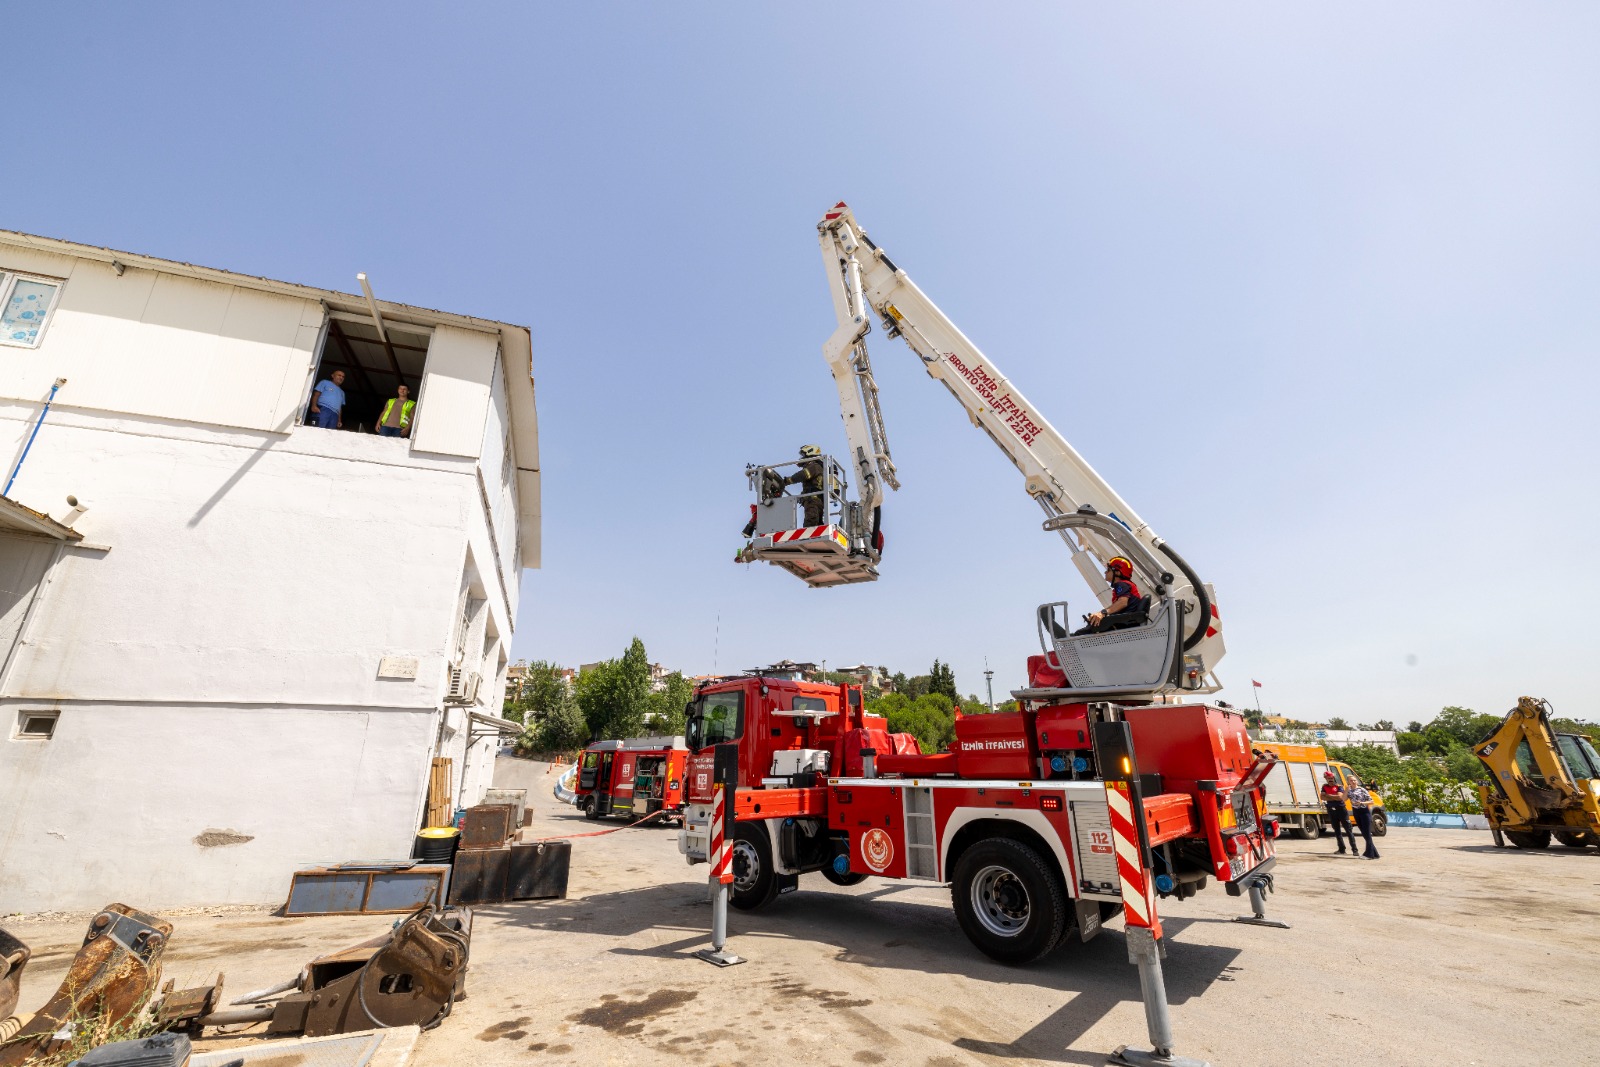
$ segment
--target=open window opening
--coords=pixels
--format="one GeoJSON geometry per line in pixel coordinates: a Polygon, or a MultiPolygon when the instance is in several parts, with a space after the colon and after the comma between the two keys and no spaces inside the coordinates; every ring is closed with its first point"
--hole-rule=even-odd
{"type": "Polygon", "coordinates": [[[385,320],[383,337],[373,324],[330,315],[322,344],[311,396],[304,412],[304,424],[348,431],[409,438],[419,413],[418,401],[429,341],[428,334],[385,320]],[[342,401],[336,417],[324,409],[342,401]]]}

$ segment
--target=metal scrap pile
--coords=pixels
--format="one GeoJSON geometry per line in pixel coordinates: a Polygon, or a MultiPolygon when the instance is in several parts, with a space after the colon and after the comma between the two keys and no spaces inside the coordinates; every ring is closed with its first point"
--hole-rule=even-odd
{"type": "Polygon", "coordinates": [[[60,988],[38,1012],[16,1017],[21,975],[32,953],[20,940],[0,929],[0,1067],[11,1067],[65,1052],[80,1054],[101,1043],[142,1037],[156,1031],[184,1031],[198,1035],[205,1026],[266,1022],[266,1034],[319,1036],[412,1025],[427,1029],[442,1022],[463,990],[471,939],[472,913],[467,908],[424,906],[397,922],[389,932],[341,951],[315,958],[293,979],[235,1000],[232,1007],[220,1010],[222,979],[196,989],[174,990],[171,982],[158,992],[161,954],[173,930],[172,924],[122,904],[111,904],[95,916],[60,988]]]}

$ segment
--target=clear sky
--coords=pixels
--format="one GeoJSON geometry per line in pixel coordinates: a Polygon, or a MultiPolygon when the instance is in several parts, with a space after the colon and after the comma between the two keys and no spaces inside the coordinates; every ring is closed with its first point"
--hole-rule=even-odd
{"type": "Polygon", "coordinates": [[[800,442],[840,451],[844,432],[819,348],[834,322],[813,227],[825,207],[846,198],[873,237],[1217,591],[1228,642],[1223,698],[1263,704],[1299,718],[1426,719],[1447,703],[1498,712],[1532,692],[1567,714],[1600,719],[1592,683],[1597,497],[1596,393],[1600,375],[1600,9],[1591,4],[923,4],[36,5],[3,61],[10,98],[0,226],[350,291],[364,269],[381,297],[527,324],[533,329],[544,482],[543,570],[527,572],[513,654],[571,664],[616,655],[636,633],[654,658],[691,673],[735,670],[785,657],[926,671],[935,656],[952,663],[962,691],[980,691],[986,659],[999,691],[1021,685],[1040,601],[1090,601],[1011,467],[897,340],[870,338],[903,489],[884,508],[889,549],[877,584],[815,592],[776,569],[733,565],[747,503],[743,464],[787,459],[800,442]]]}

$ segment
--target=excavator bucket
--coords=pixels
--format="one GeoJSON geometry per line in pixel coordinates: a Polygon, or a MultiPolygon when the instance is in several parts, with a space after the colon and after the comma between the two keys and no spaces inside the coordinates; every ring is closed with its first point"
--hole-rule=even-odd
{"type": "Polygon", "coordinates": [[[861,519],[859,506],[847,500],[844,470],[831,457],[821,456],[767,466],[749,465],[745,473],[757,496],[745,534],[748,543],[734,556],[739,563],[768,562],[790,572],[815,588],[876,581],[878,554],[861,519]]]}

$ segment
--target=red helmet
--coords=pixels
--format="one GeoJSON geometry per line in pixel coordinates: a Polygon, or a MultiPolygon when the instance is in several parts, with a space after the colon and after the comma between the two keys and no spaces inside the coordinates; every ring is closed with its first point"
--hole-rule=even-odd
{"type": "Polygon", "coordinates": [[[1133,572],[1133,567],[1130,561],[1124,557],[1118,556],[1108,560],[1107,568],[1115,572],[1123,580],[1131,579],[1133,572]]]}

